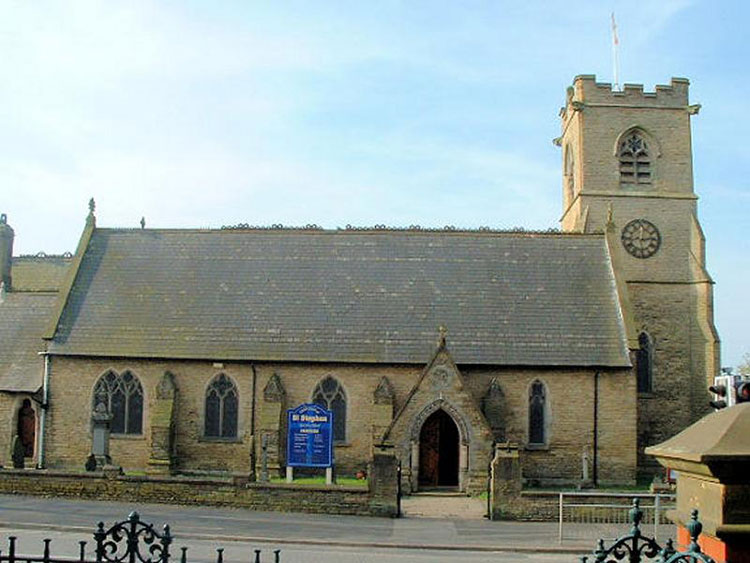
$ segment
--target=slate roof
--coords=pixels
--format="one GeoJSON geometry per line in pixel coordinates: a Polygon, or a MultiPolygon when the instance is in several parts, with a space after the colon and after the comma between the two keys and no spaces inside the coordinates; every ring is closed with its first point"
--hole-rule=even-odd
{"type": "Polygon", "coordinates": [[[58,291],[64,280],[72,260],[71,256],[49,256],[41,254],[37,256],[26,256],[14,257],[12,261],[12,285],[14,291],[58,291]]]}
{"type": "Polygon", "coordinates": [[[603,235],[533,234],[479,232],[274,230],[122,230],[97,228],[93,233],[49,350],[57,354],[161,358],[397,363],[425,364],[435,350],[440,324],[446,326],[448,346],[457,364],[560,366],[629,366],[626,338],[608,253],[603,235]]]}
{"type": "Polygon", "coordinates": [[[41,337],[54,307],[58,293],[16,293],[10,292],[5,294],[0,302],[0,391],[35,392],[42,386],[43,361],[37,353],[44,350],[44,343],[41,337]]]}

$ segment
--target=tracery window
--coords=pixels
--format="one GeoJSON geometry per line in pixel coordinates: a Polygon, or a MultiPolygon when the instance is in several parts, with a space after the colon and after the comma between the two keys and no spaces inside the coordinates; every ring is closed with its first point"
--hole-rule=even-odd
{"type": "Polygon", "coordinates": [[[138,377],[128,370],[120,374],[110,370],[99,378],[94,388],[92,407],[94,410],[99,403],[103,403],[112,416],[110,431],[114,434],[142,434],[143,406],[143,389],[138,377]]]}
{"type": "Polygon", "coordinates": [[[313,392],[313,403],[317,404],[333,412],[333,437],[335,442],[344,442],[346,439],[346,395],[342,386],[335,378],[329,376],[319,382],[313,392]]]}
{"type": "Polygon", "coordinates": [[[636,354],[637,386],[638,392],[652,392],[652,387],[653,347],[651,339],[646,332],[642,332],[639,336],[639,348],[636,354]]]}
{"type": "Polygon", "coordinates": [[[619,167],[621,184],[626,185],[650,185],[652,181],[652,170],[651,153],[648,145],[644,137],[637,130],[627,134],[620,143],[618,150],[619,167]]]}
{"type": "Polygon", "coordinates": [[[207,387],[205,400],[204,431],[205,437],[222,438],[236,438],[238,425],[238,391],[231,379],[222,373],[216,376],[207,387]]]}
{"type": "Polygon", "coordinates": [[[528,442],[531,445],[542,445],[546,444],[546,430],[545,426],[546,420],[546,392],[544,383],[536,379],[531,385],[529,391],[529,404],[528,413],[529,419],[528,442]]]}

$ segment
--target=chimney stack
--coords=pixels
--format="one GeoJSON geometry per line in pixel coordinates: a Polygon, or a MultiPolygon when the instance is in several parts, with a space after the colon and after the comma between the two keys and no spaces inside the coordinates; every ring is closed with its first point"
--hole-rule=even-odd
{"type": "Polygon", "coordinates": [[[7,214],[0,214],[0,281],[4,284],[6,292],[11,289],[11,267],[13,250],[14,232],[12,228],[7,223],[7,214]]]}

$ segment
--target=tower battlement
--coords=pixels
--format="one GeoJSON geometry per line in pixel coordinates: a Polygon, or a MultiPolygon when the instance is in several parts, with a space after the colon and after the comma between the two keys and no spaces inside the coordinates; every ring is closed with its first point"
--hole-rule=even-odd
{"type": "Polygon", "coordinates": [[[566,107],[576,103],[590,104],[627,105],[639,107],[672,108],[685,108],[688,104],[689,79],[683,78],[672,78],[669,85],[656,85],[653,92],[644,91],[644,86],[640,84],[624,84],[623,89],[619,91],[613,89],[610,83],[596,82],[596,75],[579,75],[574,78],[573,85],[567,89],[566,107]]]}

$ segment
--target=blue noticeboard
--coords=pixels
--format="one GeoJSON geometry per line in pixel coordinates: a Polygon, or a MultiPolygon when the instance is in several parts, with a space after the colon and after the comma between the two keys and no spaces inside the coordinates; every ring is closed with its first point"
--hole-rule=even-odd
{"type": "Polygon", "coordinates": [[[332,446],[333,438],[333,413],[316,404],[303,404],[295,408],[287,410],[288,418],[287,457],[287,465],[294,467],[331,467],[333,463],[333,450],[332,446]]]}

